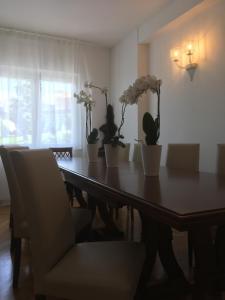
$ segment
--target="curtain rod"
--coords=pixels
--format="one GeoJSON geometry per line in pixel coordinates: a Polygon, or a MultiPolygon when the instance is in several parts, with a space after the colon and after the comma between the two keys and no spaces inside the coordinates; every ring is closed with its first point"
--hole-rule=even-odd
{"type": "Polygon", "coordinates": [[[12,28],[0,27],[0,31],[10,32],[14,33],[30,35],[31,36],[47,38],[57,40],[71,42],[76,42],[82,44],[84,44],[92,46],[104,48],[108,49],[109,48],[104,46],[98,45],[96,44],[91,42],[80,40],[73,38],[68,38],[60,36],[48,34],[36,32],[20,30],[12,28]]]}

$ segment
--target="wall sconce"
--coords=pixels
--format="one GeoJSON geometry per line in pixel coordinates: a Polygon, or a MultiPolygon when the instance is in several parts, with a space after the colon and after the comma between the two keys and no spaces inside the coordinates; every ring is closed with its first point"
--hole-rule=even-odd
{"type": "Polygon", "coordinates": [[[190,77],[191,82],[192,81],[197,67],[198,67],[198,65],[194,59],[194,55],[196,52],[196,48],[194,47],[194,43],[191,41],[187,43],[187,44],[183,49],[179,47],[177,47],[171,50],[171,58],[176,64],[179,68],[184,69],[187,71],[190,77]]]}

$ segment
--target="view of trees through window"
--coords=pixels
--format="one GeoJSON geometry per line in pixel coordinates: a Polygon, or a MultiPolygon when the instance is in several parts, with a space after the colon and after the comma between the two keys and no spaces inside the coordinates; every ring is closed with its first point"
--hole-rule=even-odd
{"type": "Polygon", "coordinates": [[[73,111],[72,106],[73,100],[72,96],[73,92],[73,87],[72,82],[52,78],[42,79],[40,74],[36,74],[28,73],[24,75],[20,71],[20,75],[8,76],[0,76],[0,144],[23,144],[35,146],[43,146],[71,144],[72,134],[72,119],[73,111]]]}

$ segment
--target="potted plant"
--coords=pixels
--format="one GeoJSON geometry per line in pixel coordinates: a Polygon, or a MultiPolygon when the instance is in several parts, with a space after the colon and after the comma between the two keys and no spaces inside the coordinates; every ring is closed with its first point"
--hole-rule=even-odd
{"type": "Polygon", "coordinates": [[[122,126],[117,127],[117,126],[114,122],[114,113],[112,105],[108,104],[107,107],[106,119],[106,123],[102,125],[99,129],[103,134],[102,146],[100,149],[100,153],[104,153],[105,154],[106,162],[107,167],[117,167],[119,162],[119,146],[124,147],[126,146],[120,140],[124,138],[120,133],[120,130],[122,126]]]}
{"type": "Polygon", "coordinates": [[[108,90],[106,87],[102,88],[98,86],[92,82],[85,82],[85,87],[87,88],[96,89],[100,91],[104,96],[105,97],[106,115],[106,123],[102,125],[99,129],[103,136],[102,140],[102,144],[100,148],[99,149],[98,155],[101,157],[106,157],[105,151],[105,145],[111,145],[106,147],[111,152],[114,153],[112,161],[110,157],[110,162],[111,160],[114,166],[118,163],[114,163],[119,160],[115,158],[118,156],[119,147],[118,149],[117,146],[125,147],[125,144],[121,142],[121,139],[125,138],[120,134],[120,132],[124,122],[125,106],[127,105],[122,105],[122,117],[121,122],[119,128],[117,126],[114,121],[114,114],[113,107],[108,102],[108,90]],[[112,150],[111,147],[112,146],[114,148],[112,150]]]}
{"type": "Polygon", "coordinates": [[[161,155],[161,150],[162,146],[157,144],[159,137],[159,119],[158,117],[154,120],[151,114],[147,112],[146,112],[143,117],[143,130],[146,134],[145,139],[146,144],[142,143],[142,159],[143,163],[144,173],[147,176],[158,176],[159,172],[160,163],[161,155]]]}
{"type": "MultiPolygon", "coordinates": [[[[106,123],[102,125],[99,129],[102,134],[103,134],[102,145],[99,149],[98,154],[101,157],[106,157],[106,163],[108,167],[114,167],[118,166],[119,150],[118,146],[125,147],[125,144],[120,140],[124,138],[120,132],[122,127],[124,123],[125,110],[127,104],[122,104],[122,115],[121,122],[119,128],[114,122],[114,113],[112,105],[108,104],[108,92],[107,88],[102,88],[96,85],[91,82],[85,82],[85,88],[92,89],[98,89],[105,96],[106,114],[106,123]]],[[[88,141],[88,134],[87,135],[88,130],[87,128],[91,129],[91,111],[94,104],[91,95],[86,93],[85,91],[81,91],[79,95],[75,94],[74,95],[77,99],[77,103],[83,103],[86,108],[86,136],[88,141]]],[[[88,148],[92,148],[89,145],[88,148]]]]}
{"type": "Polygon", "coordinates": [[[97,144],[99,139],[98,136],[98,130],[95,128],[94,127],[87,138],[87,142],[88,142],[87,146],[87,150],[88,158],[89,162],[96,162],[98,159],[98,144],[97,144]]]}
{"type": "Polygon", "coordinates": [[[91,115],[93,107],[95,103],[92,98],[92,96],[83,90],[81,90],[79,94],[74,93],[74,97],[77,99],[77,103],[82,104],[82,102],[84,106],[86,111],[86,130],[87,150],[88,158],[89,162],[96,162],[98,157],[98,144],[97,146],[98,138],[98,130],[95,128],[92,129],[92,117],[91,115]]]}
{"type": "Polygon", "coordinates": [[[161,145],[157,145],[158,140],[160,135],[160,92],[161,80],[159,80],[153,76],[147,75],[139,78],[126,90],[120,98],[120,102],[124,105],[137,103],[141,96],[149,90],[153,93],[157,95],[157,117],[154,119],[150,113],[146,112],[143,117],[143,129],[146,135],[145,140],[146,144],[142,143],[142,157],[144,172],[145,176],[158,176],[159,172],[160,161],[161,155],[161,145]]]}

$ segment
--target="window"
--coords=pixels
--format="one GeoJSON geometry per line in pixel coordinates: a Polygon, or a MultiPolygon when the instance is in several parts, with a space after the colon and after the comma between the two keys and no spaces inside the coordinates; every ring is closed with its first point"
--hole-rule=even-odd
{"type": "Polygon", "coordinates": [[[0,68],[0,144],[24,144],[32,146],[72,145],[72,131],[74,107],[73,90],[74,90],[73,79],[71,75],[54,72],[54,73],[43,71],[34,72],[34,71],[15,68],[11,69],[7,68],[7,72],[2,68],[0,68]]]}

